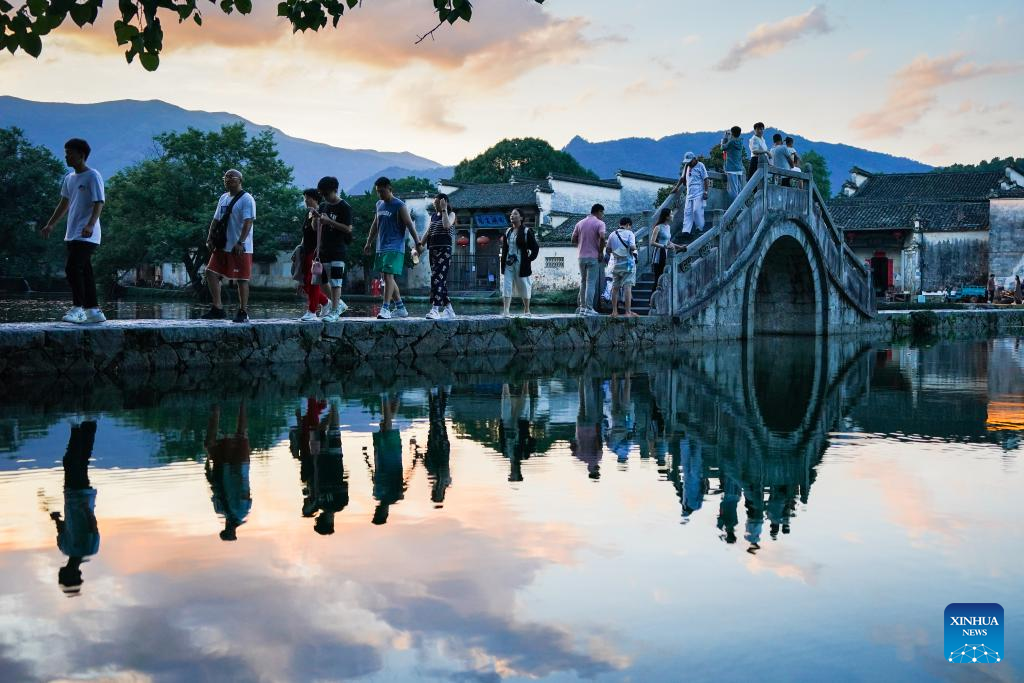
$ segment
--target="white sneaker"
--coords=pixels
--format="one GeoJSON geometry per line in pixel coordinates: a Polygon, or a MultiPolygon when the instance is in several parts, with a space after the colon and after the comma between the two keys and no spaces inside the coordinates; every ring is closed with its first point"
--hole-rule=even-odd
{"type": "Polygon", "coordinates": [[[329,314],[319,319],[323,322],[328,323],[333,323],[338,321],[340,317],[340,312],[332,310],[329,314]]]}
{"type": "Polygon", "coordinates": [[[385,305],[381,307],[380,311],[377,315],[377,319],[381,319],[388,320],[392,319],[392,313],[389,307],[385,305]]]}
{"type": "Polygon", "coordinates": [[[338,318],[346,312],[349,307],[345,302],[339,299],[339,301],[337,309],[330,312],[333,318],[332,322],[337,321],[338,318]]]}
{"type": "Polygon", "coordinates": [[[403,302],[393,308],[392,313],[392,317],[397,318],[405,318],[409,316],[409,312],[403,302]]]}
{"type": "Polygon", "coordinates": [[[321,319],[327,318],[332,312],[332,306],[329,301],[326,305],[321,305],[317,316],[321,319]]]}
{"type": "Polygon", "coordinates": [[[586,308],[583,314],[583,315],[588,316],[599,316],[602,315],[595,310],[591,308],[586,308]]]}
{"type": "Polygon", "coordinates": [[[575,312],[576,315],[581,315],[579,316],[587,315],[587,310],[589,310],[585,307],[578,307],[575,312]]]}
{"type": "Polygon", "coordinates": [[[320,320],[315,313],[307,310],[299,319],[300,322],[317,322],[320,320]]]}
{"type": "Polygon", "coordinates": [[[439,319],[452,320],[457,319],[457,316],[452,307],[449,303],[445,308],[440,311],[439,319]]]}
{"type": "Polygon", "coordinates": [[[432,306],[429,312],[425,316],[426,319],[436,320],[440,318],[441,310],[436,306],[432,306]]]}
{"type": "Polygon", "coordinates": [[[61,318],[65,322],[73,323],[78,322],[78,318],[84,316],[84,309],[78,306],[74,306],[66,312],[66,314],[61,318]]]}
{"type": "Polygon", "coordinates": [[[84,320],[81,322],[88,323],[99,323],[106,322],[106,318],[102,311],[98,308],[93,308],[84,312],[84,320]]]}

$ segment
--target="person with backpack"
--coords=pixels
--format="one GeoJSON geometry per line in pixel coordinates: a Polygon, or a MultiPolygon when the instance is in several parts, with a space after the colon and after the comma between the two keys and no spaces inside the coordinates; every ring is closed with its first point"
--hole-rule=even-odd
{"type": "Polygon", "coordinates": [[[510,303],[514,294],[518,293],[523,302],[524,316],[530,316],[530,302],[532,290],[530,279],[532,272],[532,263],[539,255],[539,245],[533,231],[524,225],[520,211],[514,208],[509,215],[511,226],[503,235],[501,250],[501,262],[503,266],[502,288],[503,306],[503,315],[507,318],[510,314],[510,303]]]}
{"type": "Polygon", "coordinates": [[[301,251],[302,255],[301,270],[301,286],[307,297],[307,311],[298,319],[302,322],[315,322],[319,320],[317,313],[329,304],[329,299],[321,289],[320,283],[323,275],[323,266],[320,255],[322,228],[320,221],[319,204],[321,195],[316,188],[307,188],[303,193],[306,215],[303,225],[301,251]]]}
{"type": "Polygon", "coordinates": [[[226,318],[221,299],[221,280],[237,281],[239,295],[239,309],[232,322],[244,323],[249,321],[247,310],[249,295],[249,281],[251,277],[253,248],[253,225],[257,206],[252,195],[242,189],[243,177],[239,170],[229,169],[223,176],[225,191],[220,198],[208,231],[207,244],[211,254],[206,270],[206,276],[212,299],[211,309],[203,315],[203,319],[221,320],[226,318]]]}
{"type": "Polygon", "coordinates": [[[612,232],[608,239],[607,250],[611,257],[612,272],[611,317],[618,317],[618,304],[620,288],[624,290],[625,316],[636,318],[637,314],[631,311],[632,295],[632,288],[636,282],[636,264],[637,252],[636,237],[632,230],[632,220],[624,215],[619,222],[619,227],[612,232]]]}

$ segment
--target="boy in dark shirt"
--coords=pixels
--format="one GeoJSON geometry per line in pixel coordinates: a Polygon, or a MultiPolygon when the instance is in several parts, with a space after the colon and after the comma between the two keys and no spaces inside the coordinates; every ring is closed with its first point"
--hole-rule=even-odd
{"type": "Polygon", "coordinates": [[[321,242],[321,259],[328,278],[331,300],[322,319],[326,322],[335,322],[349,308],[341,299],[341,294],[347,254],[347,246],[352,240],[352,207],[338,195],[339,181],[334,177],[328,176],[320,179],[317,188],[325,200],[320,204],[321,242]]]}

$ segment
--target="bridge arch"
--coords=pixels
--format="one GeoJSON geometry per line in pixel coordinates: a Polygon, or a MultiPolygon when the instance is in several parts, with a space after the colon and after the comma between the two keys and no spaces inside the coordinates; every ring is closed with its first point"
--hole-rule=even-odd
{"type": "Polygon", "coordinates": [[[822,336],[828,334],[829,289],[822,260],[808,227],[795,217],[785,217],[765,230],[759,241],[759,249],[748,271],[744,295],[744,337],[749,338],[764,335],[809,335],[822,336]]]}

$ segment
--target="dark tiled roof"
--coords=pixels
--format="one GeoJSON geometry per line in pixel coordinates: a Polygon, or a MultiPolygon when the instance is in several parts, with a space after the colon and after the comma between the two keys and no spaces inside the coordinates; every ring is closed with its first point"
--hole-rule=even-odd
{"type": "Polygon", "coordinates": [[[554,180],[609,188],[614,189],[621,189],[621,184],[616,180],[600,180],[588,178],[572,176],[563,174],[550,173],[548,178],[554,180]]]}
{"type": "MultiPolygon", "coordinates": [[[[542,226],[539,230],[539,242],[543,244],[562,243],[571,243],[571,235],[577,223],[589,214],[575,214],[560,212],[551,212],[551,217],[563,217],[567,219],[557,227],[553,228],[542,226]]],[[[651,219],[651,213],[606,213],[603,219],[609,232],[619,226],[619,221],[622,217],[627,216],[632,219],[634,232],[642,228],[647,227],[651,219]]]]}
{"type": "Polygon", "coordinates": [[[973,202],[903,202],[863,200],[852,198],[834,198],[827,203],[831,214],[842,229],[849,231],[891,230],[896,229],[913,231],[913,219],[916,214],[924,220],[924,231],[964,231],[987,230],[989,226],[989,206],[987,201],[973,202]]]}
{"type": "Polygon", "coordinates": [[[1024,187],[1014,186],[1008,189],[1001,189],[1001,188],[994,193],[995,198],[1004,198],[1019,199],[1024,198],[1024,187]]]}
{"type": "Polygon", "coordinates": [[[630,178],[654,182],[662,183],[673,186],[677,179],[660,176],[651,175],[638,172],[623,170],[619,170],[618,175],[622,177],[630,178]]]}
{"type": "Polygon", "coordinates": [[[879,174],[872,175],[852,197],[859,199],[907,201],[934,201],[938,202],[975,201],[985,200],[993,189],[998,189],[1000,181],[1005,177],[1003,170],[992,172],[979,172],[879,174]]]}
{"type": "MultiPolygon", "coordinates": [[[[503,183],[493,184],[464,184],[450,183],[460,188],[450,193],[451,204],[457,209],[537,207],[536,188],[536,183],[518,182],[514,184],[503,183]]],[[[449,184],[447,180],[443,184],[449,184]]]]}

